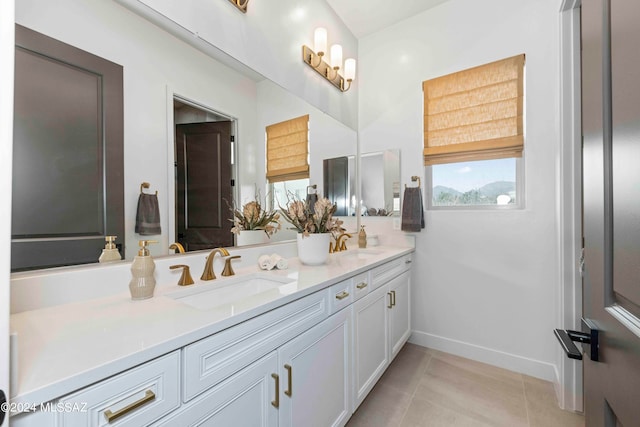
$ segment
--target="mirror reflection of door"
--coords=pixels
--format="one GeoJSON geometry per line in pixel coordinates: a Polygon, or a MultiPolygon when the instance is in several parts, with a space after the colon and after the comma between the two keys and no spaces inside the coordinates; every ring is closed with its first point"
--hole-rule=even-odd
{"type": "Polygon", "coordinates": [[[585,260],[583,283],[583,316],[593,322],[600,331],[597,362],[584,356],[584,389],[586,426],[637,426],[640,421],[640,277],[640,172],[636,163],[640,156],[640,87],[636,79],[640,71],[640,52],[637,47],[640,31],[636,21],[640,13],[640,4],[635,0],[583,0],[581,9],[583,150],[583,201],[585,260]]]}
{"type": "Polygon", "coordinates": [[[175,140],[176,227],[175,241],[181,243],[186,251],[191,251],[221,247],[233,246],[232,224],[229,220],[229,205],[233,204],[232,144],[233,140],[232,133],[233,123],[228,119],[179,102],[174,100],[175,140]]]}
{"type": "Polygon", "coordinates": [[[323,180],[324,196],[336,204],[336,208],[335,216],[345,216],[349,215],[350,190],[349,183],[349,159],[345,156],[336,158],[323,160],[323,180]]]}

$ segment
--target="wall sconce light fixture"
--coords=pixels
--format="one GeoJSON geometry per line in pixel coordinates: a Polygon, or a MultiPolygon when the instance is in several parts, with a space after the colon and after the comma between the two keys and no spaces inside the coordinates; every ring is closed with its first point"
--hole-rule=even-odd
{"type": "Polygon", "coordinates": [[[246,13],[249,0],[228,0],[237,7],[241,12],[246,13]]]}
{"type": "Polygon", "coordinates": [[[329,62],[327,62],[323,59],[327,50],[327,30],[324,28],[317,28],[314,33],[314,50],[305,45],[302,46],[303,61],[328,80],[333,85],[343,92],[349,90],[352,82],[355,78],[356,66],[356,60],[350,57],[344,61],[344,68],[342,68],[342,49],[341,45],[335,44],[331,46],[329,62]],[[339,71],[342,70],[342,76],[339,71]]]}

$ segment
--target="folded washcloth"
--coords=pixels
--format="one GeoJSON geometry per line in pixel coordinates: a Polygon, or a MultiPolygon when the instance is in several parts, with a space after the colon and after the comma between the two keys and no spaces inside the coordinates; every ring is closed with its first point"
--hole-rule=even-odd
{"type": "Polygon", "coordinates": [[[161,234],[160,217],[158,199],[156,194],[151,194],[141,193],[138,200],[136,220],[135,228],[135,232],[141,235],[156,235],[161,234]]]}
{"type": "Polygon", "coordinates": [[[283,270],[288,268],[288,261],[284,258],[279,255],[274,253],[270,257],[271,262],[276,266],[276,268],[283,270]]]}
{"type": "Polygon", "coordinates": [[[288,261],[284,258],[282,258],[277,261],[276,266],[278,269],[283,270],[288,269],[288,261]]]}
{"type": "Polygon", "coordinates": [[[266,270],[270,270],[274,268],[275,267],[275,263],[271,261],[271,256],[267,255],[261,255],[258,259],[258,264],[261,269],[266,270]]]}
{"type": "Polygon", "coordinates": [[[421,187],[406,187],[405,189],[402,208],[402,221],[401,228],[403,231],[418,232],[423,228],[425,228],[425,222],[423,205],[421,187]]]}

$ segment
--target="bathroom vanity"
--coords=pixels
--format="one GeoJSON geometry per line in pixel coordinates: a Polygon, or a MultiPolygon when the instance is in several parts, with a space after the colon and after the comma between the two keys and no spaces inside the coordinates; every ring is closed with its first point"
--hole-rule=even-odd
{"type": "MultiPolygon", "coordinates": [[[[299,264],[296,258],[290,258],[288,270],[261,271],[246,252],[246,266],[237,269],[237,275],[184,287],[160,282],[152,299],[132,302],[127,292],[16,313],[11,318],[12,331],[17,334],[16,395],[10,401],[24,412],[12,416],[12,426],[97,426],[101,425],[146,426],[228,425],[247,426],[343,426],[410,336],[410,272],[413,247],[380,246],[369,249],[353,249],[331,255],[326,265],[312,267],[299,264]]],[[[180,261],[204,258],[202,253],[181,257],[180,261]]],[[[165,260],[159,260],[159,269],[163,271],[165,260]]],[[[199,273],[199,266],[193,266],[194,277],[199,273]]]]}

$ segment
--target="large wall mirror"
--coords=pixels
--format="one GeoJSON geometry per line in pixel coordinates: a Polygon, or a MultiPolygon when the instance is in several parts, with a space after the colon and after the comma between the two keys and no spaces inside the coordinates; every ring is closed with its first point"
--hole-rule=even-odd
{"type": "MultiPolygon", "coordinates": [[[[265,127],[270,124],[309,113],[309,145],[310,183],[317,185],[319,194],[324,194],[322,159],[343,156],[355,156],[357,152],[356,131],[240,63],[236,68],[228,65],[235,60],[231,57],[223,63],[190,46],[165,30],[141,18],[115,2],[94,2],[86,4],[79,0],[65,0],[46,16],[33,12],[35,6],[48,4],[43,0],[35,0],[28,4],[16,3],[16,22],[22,25],[120,65],[123,69],[124,145],[124,208],[119,218],[124,224],[124,235],[119,235],[116,242],[125,247],[126,260],[136,255],[138,239],[154,239],[160,242],[150,248],[153,256],[167,255],[179,228],[177,214],[179,184],[176,179],[176,148],[174,136],[176,124],[231,121],[231,136],[235,139],[231,151],[233,155],[230,177],[233,182],[231,196],[237,203],[244,203],[255,195],[256,187],[265,195],[270,191],[265,179],[264,151],[265,127]],[[152,236],[142,236],[134,232],[137,202],[142,182],[150,182],[149,192],[158,192],[162,234],[152,236]],[[83,30],[88,27],[92,28],[90,34],[83,30]]],[[[228,213],[226,204],[218,209],[221,215],[215,222],[222,223],[228,213]]],[[[284,230],[273,240],[284,240],[295,237],[284,230]]],[[[97,261],[100,254],[99,248],[86,256],[97,261]]]]}
{"type": "Polygon", "coordinates": [[[323,180],[326,195],[337,203],[339,212],[349,216],[354,216],[358,210],[361,216],[396,216],[400,214],[400,151],[396,149],[364,153],[360,155],[360,188],[358,192],[356,177],[356,156],[345,156],[323,159],[323,180]],[[356,200],[359,193],[360,201],[356,200]]]}

